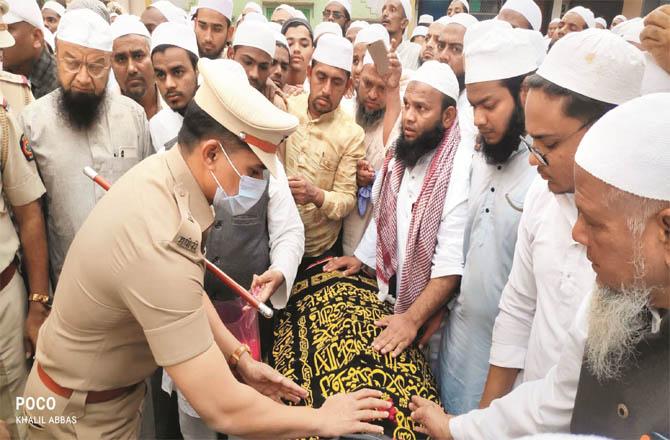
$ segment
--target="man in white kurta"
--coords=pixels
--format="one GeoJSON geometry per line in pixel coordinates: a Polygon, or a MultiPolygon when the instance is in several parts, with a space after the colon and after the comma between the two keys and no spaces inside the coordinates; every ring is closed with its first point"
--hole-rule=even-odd
{"type": "MultiPolygon", "coordinates": [[[[79,52],[88,53],[86,69],[92,69],[94,63],[111,57],[112,45],[112,35],[109,25],[97,14],[87,9],[78,9],[66,13],[60,22],[57,40],[57,51],[62,52],[58,62],[58,71],[61,87],[27,106],[21,115],[20,124],[23,128],[25,137],[33,149],[38,170],[47,189],[46,202],[46,212],[51,276],[52,282],[56,284],[69,247],[76,233],[98,200],[104,195],[104,191],[83,174],[83,168],[89,166],[113,183],[133,166],[153,152],[150,139],[148,125],[143,108],[129,98],[115,93],[102,94],[111,69],[108,62],[101,72],[95,71],[96,77],[89,83],[86,79],[74,78],[64,63],[71,65],[84,60],[72,59],[79,52]],[[80,90],[90,86],[90,91],[76,93],[80,95],[95,94],[101,98],[96,118],[85,128],[76,128],[63,114],[62,94],[72,91],[73,83],[80,90]]],[[[75,113],[82,111],[71,104],[69,112],[75,113]]]]}
{"type": "Polygon", "coordinates": [[[497,389],[510,389],[518,370],[523,371],[516,379],[517,383],[542,378],[558,360],[565,336],[583,296],[593,284],[595,275],[587,259],[585,247],[574,241],[571,232],[578,215],[574,197],[574,175],[570,172],[574,165],[574,151],[590,125],[612,108],[637,96],[644,71],[644,63],[637,50],[613,34],[595,29],[569,35],[557,42],[536,75],[528,80],[530,98],[526,104],[526,124],[529,134],[536,137],[531,163],[537,166],[540,174],[528,192],[521,221],[512,270],[500,302],[500,311],[494,328],[490,359],[491,368],[485,394],[482,400],[483,405],[502,395],[497,389]],[[618,73],[604,79],[600,73],[605,67],[618,73]],[[564,88],[560,95],[551,94],[556,86],[564,88]],[[596,63],[590,59],[592,54],[601,55],[596,63]],[[630,86],[621,88],[622,79],[630,86]]]}

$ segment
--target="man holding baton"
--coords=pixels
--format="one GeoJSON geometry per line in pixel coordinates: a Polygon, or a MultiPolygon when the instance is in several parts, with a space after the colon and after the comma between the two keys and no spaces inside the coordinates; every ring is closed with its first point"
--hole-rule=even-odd
{"type": "Polygon", "coordinates": [[[249,84],[238,64],[225,60],[202,60],[198,67],[204,81],[187,110],[176,148],[148,159],[125,174],[98,203],[74,239],[61,274],[52,311],[38,339],[36,362],[26,385],[25,398],[52,398],[51,409],[25,409],[32,438],[137,438],[145,389],[144,381],[159,365],[164,367],[196,411],[213,430],[246,437],[292,438],[314,435],[329,437],[358,432],[383,432],[366,421],[387,417],[389,403],[379,399],[382,393],[366,390],[330,398],[320,409],[285,407],[259,394],[298,402],[307,393],[267,366],[251,359],[248,346],[242,345],[225,329],[203,289],[204,259],[202,252],[203,235],[213,222],[211,202],[237,194],[241,175],[261,179],[266,168],[272,175],[276,170],[275,151],[278,143],[296,129],[297,119],[277,109],[249,84]],[[234,379],[232,368],[246,385],[234,379]]]}

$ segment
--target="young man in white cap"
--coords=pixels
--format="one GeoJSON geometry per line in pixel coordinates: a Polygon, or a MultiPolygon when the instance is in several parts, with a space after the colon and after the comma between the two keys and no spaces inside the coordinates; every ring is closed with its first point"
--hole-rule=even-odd
{"type": "Polygon", "coordinates": [[[460,92],[457,104],[459,123],[461,134],[461,147],[473,152],[477,135],[477,129],[474,123],[473,107],[468,100],[464,79],[465,75],[464,58],[463,54],[465,33],[467,29],[477,23],[477,19],[469,14],[459,13],[448,18],[444,17],[438,20],[442,27],[437,35],[435,59],[440,62],[449,64],[459,83],[460,92]]]}
{"type": "Polygon", "coordinates": [[[14,46],[7,48],[3,51],[3,59],[4,69],[12,73],[25,76],[30,82],[33,95],[37,99],[49,93],[58,87],[58,79],[56,73],[56,65],[54,57],[49,51],[44,39],[44,26],[40,9],[35,0],[8,0],[10,8],[4,19],[9,31],[14,38],[15,42],[14,46]]]}
{"type": "Polygon", "coordinates": [[[193,18],[200,57],[215,59],[225,57],[224,49],[232,38],[234,29],[231,25],[233,10],[233,2],[230,0],[199,0],[193,18]]]}
{"type": "Polygon", "coordinates": [[[105,93],[111,68],[112,38],[110,26],[97,14],[87,9],[79,9],[65,13],[57,33],[56,52],[60,88],[27,106],[21,116],[21,121],[27,141],[32,147],[38,169],[47,189],[47,219],[52,284],[56,285],[67,251],[76,232],[90,211],[104,193],[93,189],[81,170],[86,166],[91,166],[113,182],[134,165],[152,153],[147,121],[143,108],[130,99],[117,93],[105,93]]]}
{"type": "Polygon", "coordinates": [[[178,132],[182,124],[184,112],[195,94],[198,86],[198,50],[196,38],[192,28],[188,25],[176,23],[163,23],[157,27],[152,36],[151,55],[157,86],[164,100],[169,108],[164,108],[149,121],[153,147],[159,152],[168,150],[176,144],[178,132]]]}
{"type": "Polygon", "coordinates": [[[113,73],[122,94],[132,99],[144,108],[147,119],[151,119],[156,114],[166,105],[163,101],[156,85],[153,66],[151,60],[150,44],[151,38],[145,26],[137,17],[130,15],[120,15],[111,26],[111,30],[113,38],[112,63],[113,73]]]}
{"type": "Polygon", "coordinates": [[[282,32],[285,36],[289,45],[290,58],[289,73],[287,79],[287,85],[296,88],[302,88],[308,84],[307,77],[307,71],[312,59],[312,55],[314,51],[314,45],[312,29],[307,21],[297,18],[293,18],[286,21],[282,27],[282,32]]]}
{"type": "Polygon", "coordinates": [[[414,70],[418,68],[419,64],[419,58],[421,51],[421,46],[404,39],[404,34],[413,16],[411,4],[409,0],[385,0],[382,7],[381,23],[386,29],[389,35],[392,47],[396,52],[399,59],[402,64],[404,69],[414,70]]]}
{"type": "Polygon", "coordinates": [[[589,9],[582,6],[576,6],[566,12],[562,18],[558,28],[554,35],[552,42],[552,45],[559,39],[572,32],[579,32],[589,28],[595,28],[595,18],[593,12],[589,9]]]}
{"type": "MultiPolygon", "coordinates": [[[[425,344],[441,323],[443,306],[457,290],[462,272],[463,228],[467,211],[467,180],[469,155],[459,152],[460,133],[457,120],[456,101],[459,91],[457,80],[448,65],[428,60],[417,71],[408,84],[403,100],[401,133],[386,159],[373,188],[374,217],[354,255],[337,258],[325,266],[325,270],[342,270],[346,275],[364,270],[368,273],[375,271],[379,287],[379,300],[395,302],[394,314],[376,321],[374,325],[385,328],[373,342],[373,348],[383,355],[397,356],[416,340],[422,327],[419,344],[425,344]]],[[[400,71],[387,82],[399,94],[400,71]]]]}
{"type": "Polygon", "coordinates": [[[228,52],[228,58],[238,62],[244,69],[251,85],[262,93],[266,93],[266,86],[269,76],[276,45],[273,30],[265,23],[246,20],[240,24],[236,30],[232,45],[228,52]]]}
{"type": "MultiPolygon", "coordinates": [[[[0,433],[4,424],[7,428],[6,438],[24,438],[25,424],[16,423],[21,413],[14,403],[25,383],[26,371],[25,364],[26,354],[32,355],[40,327],[48,313],[49,289],[47,240],[41,200],[45,190],[36,170],[30,146],[22,142],[21,132],[11,108],[0,93],[4,102],[0,109],[2,149],[0,156],[0,203],[2,207],[0,212],[0,308],[3,312],[0,318],[0,374],[0,416],[0,433]],[[20,246],[24,272],[18,273],[20,264],[17,255],[20,246]],[[26,290],[22,275],[29,280],[30,294],[26,290]],[[26,299],[30,300],[26,316],[26,299]]],[[[7,30],[3,28],[0,32],[0,50],[12,45],[14,40],[7,30]]],[[[6,0],[0,0],[0,27],[4,26],[2,16],[9,10],[6,0]]]]}
{"type": "Polygon", "coordinates": [[[338,24],[342,31],[342,35],[345,34],[351,21],[351,4],[349,0],[332,0],[327,2],[322,13],[322,18],[324,22],[332,22],[338,24]]]}
{"type": "Polygon", "coordinates": [[[470,173],[466,238],[463,246],[465,263],[460,291],[443,332],[440,354],[440,376],[442,403],[449,413],[460,414],[477,407],[486,376],[493,323],[498,310],[498,302],[511,268],[519,221],[524,205],[525,195],[536,173],[528,163],[528,151],[518,137],[526,135],[521,96],[521,86],[525,77],[537,69],[537,59],[533,45],[523,35],[523,31],[514,29],[504,21],[492,20],[473,25],[466,31],[464,56],[467,96],[474,109],[474,122],[479,131],[480,145],[473,157],[470,173]]]}
{"type": "Polygon", "coordinates": [[[356,163],[364,158],[365,148],[363,143],[364,133],[349,114],[339,106],[346,91],[352,87],[351,70],[353,49],[351,43],[345,38],[327,34],[320,39],[320,44],[314,52],[311,65],[308,70],[309,92],[288,99],[288,111],[299,118],[300,125],[297,131],[288,138],[282,156],[291,189],[305,227],[305,260],[317,260],[324,256],[331,256],[339,253],[335,246],[341,230],[343,220],[356,205],[356,163]]]}
{"type": "MultiPolygon", "coordinates": [[[[365,55],[360,76],[356,88],[356,123],[364,129],[365,135],[364,141],[366,150],[364,160],[357,162],[357,182],[358,190],[356,207],[344,220],[342,237],[343,247],[343,255],[351,255],[355,252],[372,217],[373,207],[371,197],[372,185],[376,174],[381,168],[390,144],[395,141],[399,133],[400,95],[396,89],[388,81],[391,75],[391,69],[383,78],[379,73],[369,53],[365,55]]],[[[394,52],[388,54],[389,65],[400,63],[394,52]]]]}
{"type": "Polygon", "coordinates": [[[273,57],[270,78],[280,90],[283,90],[287,80],[289,70],[290,60],[288,42],[284,35],[280,33],[275,33],[275,52],[273,57]]]}
{"type": "Polygon", "coordinates": [[[614,17],[610,25],[610,29],[612,29],[618,25],[626,21],[628,21],[627,20],[626,16],[622,15],[618,15],[614,17]]]}
{"type": "Polygon", "coordinates": [[[667,122],[670,118],[670,94],[651,94],[630,101],[607,113],[594,124],[581,141],[575,156],[575,202],[579,213],[572,231],[573,238],[586,248],[588,257],[596,274],[596,284],[583,300],[565,340],[558,361],[544,378],[526,383],[502,398],[494,400],[490,407],[456,417],[445,414],[440,407],[419,397],[413,397],[412,418],[422,425],[418,430],[440,439],[516,438],[540,432],[568,432],[602,435],[609,438],[639,438],[648,433],[668,433],[669,427],[667,390],[669,385],[668,312],[670,305],[670,283],[667,275],[670,270],[670,194],[667,183],[667,170],[670,166],[670,130],[667,122]]]}
{"type": "Polygon", "coordinates": [[[146,391],[144,380],[161,364],[198,413],[214,430],[250,438],[280,438],[316,435],[331,437],[357,432],[383,433],[382,428],[364,422],[386,416],[390,404],[380,399],[381,392],[366,390],[330,398],[320,409],[287,406],[270,400],[284,398],[297,403],[307,393],[272,369],[252,359],[249,347],[238,342],[222,323],[203,289],[204,259],[201,245],[205,231],[215,222],[210,204],[241,195],[244,177],[260,179],[265,172],[277,175],[276,145],[297,127],[297,119],[275,108],[249,84],[237,63],[226,60],[201,60],[199,67],[204,83],[187,110],[177,148],[142,163],[116,183],[89,216],[75,239],[57,292],[54,307],[38,345],[38,353],[24,393],[29,397],[52,398],[56,409],[29,411],[32,418],[44,416],[44,422],[29,428],[31,438],[100,438],[107,434],[113,438],[137,438],[141,416],[140,407],[146,391]],[[72,424],[49,422],[48,411],[76,418],[76,433],[72,424]],[[245,384],[238,382],[230,370],[234,370],[245,384]]]}
{"type": "Polygon", "coordinates": [[[594,274],[586,255],[586,249],[572,239],[571,231],[578,216],[574,198],[574,155],[579,143],[593,123],[618,105],[639,96],[644,69],[643,57],[640,52],[612,33],[592,29],[566,36],[556,43],[537,72],[526,81],[529,89],[525,109],[526,130],[534,142],[525,146],[531,151],[530,164],[536,168],[539,174],[527,194],[520,223],[512,270],[502,295],[492,337],[489,372],[480,407],[488,407],[491,401],[508,393],[514,384],[542,378],[558,360],[565,336],[583,298],[593,284],[594,274]],[[605,70],[618,73],[603,78],[601,72],[605,70]]]}
{"type": "Polygon", "coordinates": [[[451,1],[446,11],[446,15],[450,17],[456,14],[461,13],[469,13],[469,2],[466,0],[451,0],[451,1]]]}
{"type": "Polygon", "coordinates": [[[45,1],[41,11],[44,22],[44,26],[51,32],[55,34],[56,31],[61,18],[65,11],[65,7],[59,3],[53,0],[45,1]]]}
{"type": "Polygon", "coordinates": [[[509,22],[513,27],[539,31],[542,25],[542,14],[540,8],[534,0],[507,0],[500,10],[497,19],[509,22]]]}

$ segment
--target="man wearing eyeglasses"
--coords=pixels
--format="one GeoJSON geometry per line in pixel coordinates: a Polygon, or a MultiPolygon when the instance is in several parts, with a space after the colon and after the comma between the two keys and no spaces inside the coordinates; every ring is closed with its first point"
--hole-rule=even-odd
{"type": "Polygon", "coordinates": [[[144,109],[131,99],[120,94],[105,92],[110,73],[113,38],[110,25],[90,9],[77,9],[65,13],[61,21],[56,42],[56,59],[59,88],[26,107],[21,116],[21,122],[25,135],[25,141],[32,146],[37,167],[47,190],[46,201],[47,230],[52,284],[56,284],[68,249],[75,234],[91,210],[104,193],[93,185],[81,170],[86,166],[92,166],[98,173],[114,181],[153,151],[144,109]]]}
{"type": "Polygon", "coordinates": [[[582,299],[593,286],[595,275],[586,255],[586,248],[572,239],[571,231],[577,219],[575,200],[574,159],[577,147],[590,126],[616,106],[638,96],[644,67],[639,51],[614,34],[594,29],[572,34],[558,41],[538,70],[527,82],[529,90],[525,108],[526,130],[534,140],[532,144],[523,141],[530,153],[529,160],[539,174],[527,194],[519,229],[512,270],[500,302],[500,311],[494,326],[489,375],[480,407],[488,407],[491,401],[508,393],[514,384],[543,378],[558,360],[564,340],[582,299]],[[616,76],[602,77],[603,69],[617,72],[616,76]]]}
{"type": "Polygon", "coordinates": [[[333,22],[339,24],[342,30],[344,36],[351,21],[351,4],[349,0],[333,0],[326,4],[322,14],[323,21],[333,22]]]}

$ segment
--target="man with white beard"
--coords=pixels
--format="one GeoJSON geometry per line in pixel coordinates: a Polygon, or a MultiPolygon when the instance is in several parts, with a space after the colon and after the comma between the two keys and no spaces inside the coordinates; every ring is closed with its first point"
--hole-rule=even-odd
{"type": "Polygon", "coordinates": [[[583,138],[575,156],[575,197],[579,215],[573,231],[573,238],[584,246],[597,276],[595,290],[586,297],[577,313],[558,362],[543,379],[525,383],[504,397],[494,400],[489,408],[473,411],[457,418],[448,415],[437,405],[415,396],[412,400],[412,419],[421,426],[416,430],[427,433],[436,439],[463,439],[514,438],[538,432],[585,432],[618,438],[638,438],[645,433],[670,431],[668,390],[670,383],[668,312],[670,305],[670,189],[667,179],[670,156],[670,93],[646,95],[623,104],[599,119],[583,138]]]}

